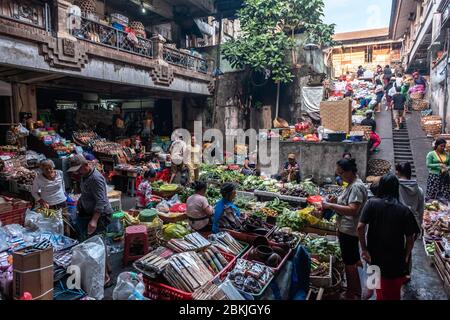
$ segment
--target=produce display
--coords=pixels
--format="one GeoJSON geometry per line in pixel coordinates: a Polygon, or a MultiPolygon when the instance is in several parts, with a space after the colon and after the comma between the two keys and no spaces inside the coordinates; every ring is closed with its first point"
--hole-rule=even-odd
{"type": "Polygon", "coordinates": [[[329,274],[329,270],[330,266],[329,262],[321,262],[317,259],[315,258],[311,258],[311,271],[310,275],[316,277],[321,277],[326,276],[329,274]]]}
{"type": "Polygon", "coordinates": [[[440,240],[450,234],[450,215],[449,208],[442,204],[437,201],[434,201],[425,205],[425,210],[423,218],[423,222],[422,227],[425,233],[424,236],[425,240],[429,240],[431,241],[436,240],[440,240]]]}
{"type": "Polygon", "coordinates": [[[119,144],[114,142],[103,140],[95,140],[93,144],[93,150],[94,152],[106,155],[113,156],[117,155],[117,156],[126,158],[126,155],[124,151],[122,146],[119,144]]]}
{"type": "Polygon", "coordinates": [[[323,237],[319,237],[308,235],[302,239],[300,243],[302,245],[309,251],[311,255],[316,256],[320,258],[320,260],[326,260],[329,258],[330,254],[340,260],[341,253],[338,241],[330,241],[326,239],[328,238],[323,237]]]}
{"type": "Polygon", "coordinates": [[[300,240],[300,235],[293,232],[292,229],[288,228],[284,227],[286,228],[277,228],[270,236],[269,240],[276,243],[280,244],[287,245],[291,248],[294,249],[296,248],[300,240]]]}
{"type": "Polygon", "coordinates": [[[37,174],[36,172],[23,167],[18,167],[20,168],[17,168],[13,175],[12,174],[11,179],[16,180],[18,184],[23,185],[27,185],[31,186],[32,185],[35,178],[36,178],[37,174]]]}
{"type": "Polygon", "coordinates": [[[76,142],[79,142],[84,145],[90,145],[94,143],[95,141],[99,139],[99,137],[94,131],[90,130],[81,130],[73,133],[73,137],[76,142]]]}
{"type": "Polygon", "coordinates": [[[307,221],[300,216],[297,212],[286,209],[285,209],[282,214],[280,214],[277,218],[277,226],[282,227],[288,227],[294,231],[300,231],[307,226],[307,221]]]}
{"type": "Polygon", "coordinates": [[[74,144],[67,140],[63,138],[58,134],[51,128],[45,129],[34,129],[32,132],[33,136],[37,137],[45,146],[52,148],[55,153],[60,157],[68,155],[74,152],[74,148],[75,148],[74,144]]]}
{"type": "Polygon", "coordinates": [[[425,250],[428,256],[429,255],[434,255],[435,250],[436,252],[435,242],[431,242],[433,243],[427,243],[425,246],[425,250]]]}
{"type": "Polygon", "coordinates": [[[239,231],[249,233],[261,235],[266,236],[273,226],[267,224],[262,218],[255,216],[249,216],[243,221],[241,226],[240,227],[239,231]]]}
{"type": "Polygon", "coordinates": [[[231,281],[236,288],[240,290],[254,295],[258,295],[262,293],[264,288],[270,283],[274,276],[272,269],[262,264],[244,260],[242,259],[238,259],[235,267],[229,274],[227,278],[231,281]]]}
{"type": "Polygon", "coordinates": [[[163,233],[163,238],[166,240],[183,238],[185,236],[191,232],[188,229],[184,224],[180,223],[168,223],[170,224],[165,224],[162,229],[163,233]]]}
{"type": "Polygon", "coordinates": [[[286,209],[289,209],[290,207],[289,203],[282,201],[278,198],[276,198],[272,201],[267,203],[265,207],[254,213],[254,215],[259,216],[264,219],[268,218],[266,217],[271,217],[275,218],[280,214],[286,209]]]}

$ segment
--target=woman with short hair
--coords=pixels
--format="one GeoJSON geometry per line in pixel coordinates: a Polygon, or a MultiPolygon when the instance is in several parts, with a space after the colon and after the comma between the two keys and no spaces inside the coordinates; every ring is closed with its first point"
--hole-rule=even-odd
{"type": "Polygon", "coordinates": [[[358,171],[355,159],[342,159],[337,162],[336,174],[342,178],[342,180],[348,184],[343,193],[336,199],[332,198],[322,204],[324,210],[332,210],[336,212],[337,216],[338,237],[344,263],[347,283],[347,291],[345,297],[348,300],[359,300],[361,297],[361,288],[358,267],[361,263],[360,258],[358,233],[357,228],[361,211],[367,201],[368,193],[364,184],[357,174],[358,171]]]}
{"type": "Polygon", "coordinates": [[[52,160],[47,159],[40,162],[40,172],[34,180],[31,193],[36,202],[45,208],[57,209],[67,208],[66,199],[64,178],[62,172],[58,170],[55,170],[55,166],[52,160]]]}

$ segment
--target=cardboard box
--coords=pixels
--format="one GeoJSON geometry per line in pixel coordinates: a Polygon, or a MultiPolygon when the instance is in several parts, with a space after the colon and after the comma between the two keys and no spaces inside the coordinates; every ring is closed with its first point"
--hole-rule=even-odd
{"type": "Polygon", "coordinates": [[[320,115],[323,127],[330,130],[337,131],[342,131],[348,133],[351,131],[352,123],[352,114],[351,99],[345,99],[338,101],[322,101],[320,107],[320,115]]]}
{"type": "Polygon", "coordinates": [[[30,253],[26,253],[27,248],[13,253],[13,295],[15,299],[19,299],[23,294],[25,292],[29,292],[32,296],[34,300],[52,300],[53,298],[54,279],[53,256],[53,249],[51,247],[45,250],[41,250],[30,253]]]}

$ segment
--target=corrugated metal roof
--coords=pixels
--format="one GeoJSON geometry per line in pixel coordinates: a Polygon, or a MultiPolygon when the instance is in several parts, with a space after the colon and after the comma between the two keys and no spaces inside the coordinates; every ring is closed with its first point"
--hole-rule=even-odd
{"type": "Polygon", "coordinates": [[[333,37],[335,41],[342,41],[361,40],[375,38],[388,37],[389,35],[389,28],[385,27],[387,28],[372,29],[356,31],[353,32],[337,33],[333,37]]]}

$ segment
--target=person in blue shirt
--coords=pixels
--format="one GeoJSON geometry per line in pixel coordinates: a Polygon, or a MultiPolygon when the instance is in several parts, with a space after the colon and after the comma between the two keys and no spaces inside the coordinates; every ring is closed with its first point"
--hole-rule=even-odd
{"type": "Polygon", "coordinates": [[[218,233],[222,229],[235,229],[239,228],[241,224],[240,221],[241,212],[240,211],[233,202],[233,201],[236,196],[236,188],[234,184],[230,183],[224,183],[221,188],[221,192],[222,198],[216,205],[212,221],[212,233],[218,233]]]}

